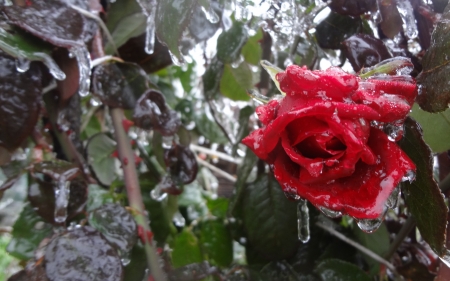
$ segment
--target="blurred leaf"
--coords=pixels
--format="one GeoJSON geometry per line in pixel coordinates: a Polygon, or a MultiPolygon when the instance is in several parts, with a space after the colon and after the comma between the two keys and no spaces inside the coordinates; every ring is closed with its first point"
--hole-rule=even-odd
{"type": "Polygon", "coordinates": [[[238,122],[239,123],[239,127],[236,139],[238,140],[239,144],[241,140],[248,135],[250,130],[248,125],[250,116],[255,112],[254,108],[250,106],[246,106],[240,110],[238,122]]]}
{"type": "Polygon", "coordinates": [[[416,165],[416,178],[412,183],[406,182],[402,182],[402,189],[405,195],[405,199],[409,210],[416,221],[419,230],[423,238],[438,255],[443,255],[445,251],[445,244],[447,217],[448,209],[444,201],[444,198],[433,176],[433,157],[430,149],[422,138],[422,131],[417,123],[413,119],[409,118],[405,122],[405,136],[399,143],[400,147],[406,152],[411,159],[416,165]]]}
{"type": "Polygon", "coordinates": [[[356,34],[342,42],[342,49],[345,55],[348,59],[352,66],[355,72],[359,72],[361,68],[366,67],[370,67],[382,61],[391,57],[391,56],[387,48],[381,40],[369,35],[365,34],[356,34]]]}
{"type": "Polygon", "coordinates": [[[10,151],[14,150],[21,145],[26,138],[31,134],[37,122],[40,113],[42,98],[41,71],[33,64],[30,70],[22,74],[16,70],[16,60],[0,51],[0,64],[2,68],[0,75],[0,145],[10,151]]]}
{"type": "MultiPolygon", "coordinates": [[[[206,17],[205,13],[202,10],[201,5],[197,5],[194,10],[193,14],[190,21],[189,28],[190,35],[195,38],[196,42],[204,41],[212,37],[216,33],[220,26],[220,20],[215,23],[211,23],[206,17]]],[[[207,4],[211,5],[215,13],[220,17],[222,13],[217,2],[209,1],[211,0],[206,0],[207,4]]],[[[206,10],[209,10],[209,7],[207,7],[206,10]]]]}
{"type": "Polygon", "coordinates": [[[106,105],[112,107],[119,107],[125,109],[134,109],[136,103],[139,98],[150,86],[150,84],[146,74],[141,67],[133,63],[114,63],[103,64],[96,67],[95,68],[92,75],[93,85],[93,94],[99,98],[106,105]]]}
{"type": "Polygon", "coordinates": [[[419,94],[417,98],[417,102],[421,107],[423,109],[429,112],[438,112],[446,110],[450,101],[450,84],[448,84],[448,73],[450,73],[450,66],[449,62],[450,58],[450,9],[447,9],[434,29],[431,40],[432,43],[430,47],[426,52],[422,60],[423,70],[417,78],[419,85],[419,94]]]}
{"type": "Polygon", "coordinates": [[[238,22],[234,22],[232,26],[228,31],[222,32],[217,41],[217,58],[224,63],[232,63],[238,60],[241,53],[241,50],[247,40],[248,36],[246,29],[243,23],[238,22]]]}
{"type": "Polygon", "coordinates": [[[147,261],[144,257],[145,253],[144,247],[138,243],[133,248],[129,254],[128,259],[129,257],[130,263],[124,267],[124,280],[129,281],[143,281],[146,274],[147,265],[147,261]]]}
{"type": "Polygon", "coordinates": [[[261,275],[261,279],[264,281],[276,280],[279,281],[296,281],[305,280],[297,273],[292,267],[292,266],[285,261],[273,261],[263,267],[260,273],[261,275]]]}
{"type": "Polygon", "coordinates": [[[380,24],[380,27],[382,31],[387,37],[392,39],[396,35],[402,30],[402,26],[403,22],[399,12],[397,8],[395,0],[386,0],[384,1],[380,1],[380,5],[378,5],[382,20],[380,24]]]}
{"type": "Polygon", "coordinates": [[[164,1],[158,1],[155,19],[156,34],[160,42],[167,46],[169,50],[176,59],[181,62],[183,61],[180,49],[180,43],[183,33],[189,24],[191,17],[198,0],[185,1],[173,0],[166,0],[164,1]]]}
{"type": "Polygon", "coordinates": [[[222,144],[228,143],[228,141],[224,135],[223,133],[215,122],[210,120],[205,113],[200,112],[196,111],[195,114],[194,118],[197,130],[199,131],[201,135],[206,136],[204,137],[210,141],[210,142],[222,144]]]}
{"type": "Polygon", "coordinates": [[[278,183],[271,175],[265,175],[258,178],[255,182],[250,184],[245,188],[243,202],[243,225],[248,237],[248,244],[263,257],[267,260],[277,260],[289,258],[295,254],[298,242],[297,229],[297,207],[296,203],[288,200],[278,183]]]}
{"type": "Polygon", "coordinates": [[[241,100],[246,101],[251,98],[247,95],[247,89],[253,88],[252,81],[252,73],[247,63],[243,62],[237,68],[233,67],[229,64],[225,64],[224,71],[220,83],[220,92],[225,96],[233,100],[241,100]]]}
{"type": "Polygon", "coordinates": [[[213,58],[211,62],[208,66],[202,78],[204,95],[206,99],[214,99],[214,98],[219,91],[219,87],[224,69],[224,63],[217,59],[217,56],[213,58]]]}
{"type": "Polygon", "coordinates": [[[115,250],[103,237],[100,233],[90,226],[79,227],[56,236],[50,241],[45,250],[45,266],[48,278],[51,280],[93,280],[116,281],[123,280],[123,268],[120,258],[115,250]]]}
{"type": "Polygon", "coordinates": [[[95,175],[101,184],[108,186],[118,177],[115,171],[115,160],[112,156],[113,152],[117,149],[115,141],[110,138],[104,133],[98,133],[91,137],[88,141],[86,148],[87,157],[88,163],[94,172],[95,175]]]}
{"type": "Polygon", "coordinates": [[[208,262],[204,261],[205,262],[191,264],[175,269],[169,272],[168,275],[170,281],[191,281],[202,280],[212,274],[217,272],[217,268],[211,266],[208,262]]]}
{"type": "Polygon", "coordinates": [[[22,260],[27,260],[33,258],[36,249],[41,241],[52,233],[52,226],[43,222],[42,220],[33,209],[33,208],[30,204],[26,204],[23,209],[13,227],[12,237],[6,249],[12,256],[22,260]]]}
{"type": "Polygon", "coordinates": [[[207,198],[207,199],[206,203],[210,213],[214,216],[218,218],[225,218],[226,216],[229,204],[229,199],[221,197],[219,197],[215,199],[207,198]]]}
{"type": "Polygon", "coordinates": [[[433,5],[435,13],[443,13],[448,4],[448,1],[446,0],[432,0],[433,5]]]}
{"type": "Polygon", "coordinates": [[[193,63],[188,63],[186,69],[185,69],[181,67],[173,67],[174,71],[175,69],[174,76],[178,78],[179,78],[184,90],[186,93],[190,93],[193,88],[193,82],[195,78],[196,74],[194,71],[194,67],[196,66],[195,60],[193,63]]]}
{"type": "Polygon", "coordinates": [[[59,1],[34,0],[28,5],[18,5],[4,6],[3,10],[11,22],[38,37],[57,46],[67,48],[84,46],[84,42],[92,38],[92,30],[87,30],[86,19],[79,12],[69,7],[66,3],[59,1]]]}
{"type": "Polygon", "coordinates": [[[216,219],[214,220],[205,220],[201,222],[199,226],[200,230],[200,242],[203,252],[207,256],[207,260],[211,262],[212,264],[224,267],[229,266],[233,259],[233,247],[231,235],[229,230],[224,223],[223,219],[216,219]]]}
{"type": "Polygon", "coordinates": [[[168,170],[168,173],[173,180],[175,184],[180,185],[188,184],[194,181],[197,175],[198,167],[196,156],[190,149],[189,147],[185,147],[181,145],[175,144],[170,149],[166,149],[164,155],[166,166],[168,170]]]}
{"type": "Polygon", "coordinates": [[[262,29],[258,29],[257,33],[254,36],[250,37],[242,48],[241,52],[243,56],[245,61],[253,65],[258,65],[260,61],[262,58],[262,49],[260,45],[260,41],[263,38],[262,29]]]}
{"type": "Polygon", "coordinates": [[[112,194],[108,191],[95,184],[90,184],[88,187],[88,197],[86,211],[90,212],[98,208],[107,203],[112,203],[116,202],[112,194]]]}
{"type": "Polygon", "coordinates": [[[323,281],[371,281],[371,279],[365,272],[355,265],[341,260],[335,259],[329,259],[322,262],[316,266],[315,271],[319,274],[323,281]]]}
{"type": "Polygon", "coordinates": [[[348,15],[352,16],[357,17],[367,12],[372,11],[377,8],[376,5],[376,0],[332,0],[329,6],[332,11],[338,13],[342,15],[348,15]]]}
{"type": "Polygon", "coordinates": [[[121,205],[109,203],[102,206],[90,212],[88,219],[90,225],[99,231],[112,246],[117,249],[119,253],[124,254],[130,251],[137,241],[137,225],[132,215],[121,205]]]}
{"type": "Polygon", "coordinates": [[[319,46],[326,49],[340,49],[342,41],[349,37],[357,32],[361,24],[361,20],[358,18],[354,18],[347,16],[343,16],[333,12],[331,12],[328,16],[316,26],[316,31],[315,36],[319,46]]]}
{"type": "Polygon", "coordinates": [[[450,144],[445,138],[441,137],[445,135],[450,135],[450,108],[445,111],[437,113],[429,113],[425,111],[421,110],[417,104],[415,104],[412,109],[411,116],[420,124],[423,131],[423,137],[427,145],[429,145],[433,152],[437,153],[446,151],[450,149],[450,144]]]}
{"type": "MultiPolygon", "coordinates": [[[[127,42],[128,39],[135,37],[145,32],[147,19],[138,3],[132,0],[122,0],[118,1],[110,2],[110,4],[107,15],[106,26],[110,32],[116,46],[118,48],[127,42]]],[[[105,46],[105,54],[112,54],[114,50],[110,41],[105,46]]]]}
{"type": "Polygon", "coordinates": [[[199,242],[196,236],[188,228],[184,228],[181,233],[177,235],[172,243],[172,264],[174,268],[182,267],[189,264],[202,262],[203,260],[202,254],[200,248],[199,242]]]}

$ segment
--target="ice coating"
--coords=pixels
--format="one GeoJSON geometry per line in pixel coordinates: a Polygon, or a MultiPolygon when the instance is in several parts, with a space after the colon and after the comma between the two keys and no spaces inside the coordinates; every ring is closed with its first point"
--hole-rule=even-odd
{"type": "Polygon", "coordinates": [[[410,1],[408,0],[396,0],[395,2],[397,6],[397,8],[404,23],[404,29],[406,36],[412,39],[416,38],[418,34],[418,30],[415,21],[414,11],[410,1]]]}
{"type": "Polygon", "coordinates": [[[83,97],[88,95],[90,86],[91,63],[90,56],[89,52],[85,46],[77,47],[73,47],[69,50],[71,55],[77,59],[79,71],[79,84],[78,93],[83,97]]]}
{"type": "Polygon", "coordinates": [[[55,204],[54,219],[56,223],[63,223],[66,221],[68,214],[67,209],[69,200],[70,192],[70,181],[65,181],[64,179],[60,179],[56,185],[54,187],[55,200],[55,204]]]}
{"type": "Polygon", "coordinates": [[[297,213],[298,233],[298,237],[301,242],[305,243],[309,241],[310,237],[309,215],[309,212],[307,204],[307,200],[300,200],[297,207],[297,213]]]}
{"type": "Polygon", "coordinates": [[[381,216],[385,211],[387,203],[391,207],[395,206],[394,198],[390,198],[392,192],[405,177],[410,178],[409,172],[415,170],[415,165],[396,143],[403,135],[403,122],[410,110],[417,93],[414,79],[403,76],[376,76],[365,79],[347,73],[338,68],[331,68],[325,71],[311,71],[304,67],[292,65],[285,70],[276,74],[276,78],[282,91],[287,95],[281,99],[273,100],[255,110],[264,127],[254,131],[242,141],[260,158],[269,163],[274,174],[288,197],[292,199],[304,198],[331,217],[347,214],[359,220],[362,228],[369,232],[375,230],[382,220],[381,216]]]}
{"type": "Polygon", "coordinates": [[[156,1],[152,0],[137,0],[138,3],[141,7],[143,11],[147,18],[146,25],[146,33],[145,48],[145,52],[150,55],[153,54],[154,50],[155,42],[155,21],[156,5],[156,1]]]}

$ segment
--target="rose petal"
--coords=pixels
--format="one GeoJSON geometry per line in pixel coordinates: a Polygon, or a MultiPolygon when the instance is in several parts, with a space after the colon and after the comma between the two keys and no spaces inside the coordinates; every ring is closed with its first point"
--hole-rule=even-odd
{"type": "Polygon", "coordinates": [[[255,153],[258,158],[265,160],[268,156],[267,150],[265,149],[263,140],[264,134],[264,129],[258,129],[254,131],[248,136],[243,139],[242,142],[244,144],[251,149],[255,153]]]}
{"type": "Polygon", "coordinates": [[[276,100],[271,100],[270,102],[265,105],[260,106],[256,108],[256,114],[258,115],[258,119],[265,125],[269,124],[270,122],[271,121],[275,119],[277,115],[277,111],[279,107],[279,102],[276,100]]]}

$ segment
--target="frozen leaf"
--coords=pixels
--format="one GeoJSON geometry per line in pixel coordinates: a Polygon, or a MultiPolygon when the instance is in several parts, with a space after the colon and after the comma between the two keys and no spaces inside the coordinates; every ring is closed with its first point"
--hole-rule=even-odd
{"type": "Polygon", "coordinates": [[[323,261],[316,266],[315,270],[320,276],[323,281],[368,281],[372,280],[364,271],[355,265],[351,263],[336,259],[329,259],[323,261]]]}
{"type": "Polygon", "coordinates": [[[320,47],[327,49],[340,49],[342,41],[356,33],[362,21],[358,18],[354,18],[347,16],[343,16],[333,12],[331,12],[327,18],[326,18],[317,25],[316,30],[315,36],[320,47]]]}
{"type": "Polygon", "coordinates": [[[219,87],[224,69],[224,63],[221,61],[216,57],[214,57],[211,62],[208,66],[203,76],[202,76],[204,96],[208,99],[213,99],[219,91],[219,87]]]}
{"type": "Polygon", "coordinates": [[[68,48],[76,46],[82,46],[84,42],[92,38],[92,30],[87,29],[85,24],[86,18],[75,10],[69,7],[66,3],[55,0],[50,1],[42,0],[34,0],[23,6],[19,5],[4,6],[3,10],[11,22],[38,37],[57,46],[68,48]]]}
{"type": "Polygon", "coordinates": [[[100,99],[105,105],[113,107],[119,107],[125,109],[133,109],[135,106],[138,99],[150,86],[146,73],[137,65],[133,63],[108,63],[96,67],[93,72],[93,94],[100,98],[100,99]]]}
{"type": "Polygon", "coordinates": [[[155,19],[156,34],[159,41],[167,46],[173,57],[176,61],[181,62],[183,61],[180,49],[180,44],[183,33],[188,26],[195,7],[197,3],[197,0],[188,1],[176,0],[169,0],[165,1],[158,1],[157,9],[155,19]]]}
{"type": "Polygon", "coordinates": [[[86,206],[86,211],[89,212],[101,207],[103,205],[109,203],[114,203],[115,201],[114,197],[112,193],[102,188],[98,185],[94,184],[90,184],[88,187],[88,198],[86,206]]]}
{"type": "Polygon", "coordinates": [[[257,33],[254,36],[250,37],[242,48],[241,52],[246,62],[253,65],[258,65],[262,57],[262,49],[259,41],[263,39],[263,34],[261,29],[259,29],[257,33]]]}
{"type": "Polygon", "coordinates": [[[387,48],[381,40],[374,37],[370,35],[364,34],[356,34],[347,39],[343,43],[342,50],[345,55],[349,60],[355,72],[359,72],[361,68],[366,67],[370,67],[382,61],[391,57],[391,56],[387,48]]]}
{"type": "Polygon", "coordinates": [[[169,170],[169,174],[176,184],[181,185],[190,183],[195,180],[198,170],[198,166],[195,155],[189,148],[181,145],[172,145],[171,149],[165,150],[164,157],[166,166],[169,170]]]}
{"type": "Polygon", "coordinates": [[[89,224],[103,234],[106,240],[122,254],[129,252],[136,243],[137,241],[137,226],[133,217],[125,208],[118,204],[114,204],[108,203],[95,210],[91,211],[88,218],[89,224]]]}
{"type": "Polygon", "coordinates": [[[204,253],[208,256],[208,259],[212,264],[224,267],[229,266],[233,259],[233,247],[232,240],[230,232],[224,223],[220,218],[215,220],[206,220],[201,222],[199,226],[200,230],[200,244],[202,248],[204,253]]]}
{"type": "Polygon", "coordinates": [[[101,184],[108,186],[117,178],[115,171],[115,165],[113,155],[112,155],[116,149],[116,142],[109,137],[104,133],[98,133],[89,139],[86,147],[87,157],[88,162],[96,177],[101,184]]]}
{"type": "MultiPolygon", "coordinates": [[[[209,20],[207,18],[203,10],[204,8],[199,5],[197,5],[194,10],[190,23],[188,28],[190,33],[195,39],[198,42],[204,41],[212,37],[216,33],[220,26],[220,21],[213,23],[209,20]]],[[[211,8],[213,12],[219,15],[223,12],[219,8],[217,2],[211,2],[211,8]]]]}
{"type": "Polygon", "coordinates": [[[196,111],[194,117],[196,128],[199,132],[201,135],[205,136],[205,138],[212,142],[223,144],[228,142],[223,132],[214,121],[210,120],[204,112],[202,112],[196,111]]]}
{"type": "Polygon", "coordinates": [[[115,250],[102,236],[98,231],[88,226],[84,226],[58,235],[53,238],[48,245],[45,252],[45,262],[47,275],[50,281],[69,280],[93,280],[116,281],[123,280],[123,269],[120,258],[115,250]]]}
{"type": "Polygon", "coordinates": [[[171,248],[173,249],[172,254],[172,263],[174,268],[178,268],[189,264],[201,262],[203,259],[198,239],[192,232],[189,228],[184,228],[181,233],[179,233],[174,239],[171,248]]]}
{"type": "Polygon", "coordinates": [[[423,70],[419,75],[417,79],[419,84],[419,94],[417,98],[417,102],[421,107],[423,109],[429,112],[438,112],[446,110],[450,102],[450,85],[448,82],[448,73],[450,73],[450,66],[449,62],[450,58],[450,10],[448,7],[437,24],[432,36],[430,48],[426,52],[422,60],[423,70]]]}
{"type": "Polygon", "coordinates": [[[427,144],[422,140],[422,131],[417,123],[409,117],[405,122],[405,135],[399,143],[401,148],[405,151],[415,164],[417,168],[417,172],[415,180],[411,183],[407,181],[402,184],[406,202],[408,208],[415,220],[422,237],[438,255],[443,255],[445,251],[446,226],[448,209],[444,201],[444,198],[433,176],[433,163],[431,151],[427,144]]]}
{"type": "Polygon", "coordinates": [[[232,27],[228,31],[224,32],[218,37],[217,44],[217,58],[224,63],[228,63],[230,64],[234,62],[239,59],[241,52],[242,47],[243,47],[247,40],[248,36],[246,29],[243,23],[238,22],[234,22],[232,27]]]}
{"type": "Polygon", "coordinates": [[[238,65],[238,67],[234,67],[229,64],[225,64],[224,71],[220,83],[220,92],[225,96],[233,100],[242,100],[246,101],[251,98],[247,95],[247,90],[253,88],[252,81],[252,73],[248,65],[244,62],[238,65]]]}
{"type": "Polygon", "coordinates": [[[41,106],[42,98],[41,74],[36,65],[32,65],[30,70],[22,74],[16,70],[16,60],[0,51],[0,63],[1,67],[0,76],[0,144],[11,152],[21,145],[26,138],[31,134],[34,127],[38,120],[41,106]]]}

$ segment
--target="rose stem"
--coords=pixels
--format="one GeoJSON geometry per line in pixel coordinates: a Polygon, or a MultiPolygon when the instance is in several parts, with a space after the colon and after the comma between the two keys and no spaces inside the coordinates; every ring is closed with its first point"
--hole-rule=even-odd
{"type": "MultiPolygon", "coordinates": [[[[388,251],[384,256],[385,259],[389,260],[392,256],[397,250],[397,249],[401,244],[407,235],[413,230],[416,225],[416,224],[415,220],[413,216],[410,216],[405,222],[399,232],[396,236],[393,242],[392,242],[388,251]]],[[[449,174],[439,183],[439,187],[443,193],[444,192],[447,191],[450,187],[450,174],[449,174]]]]}
{"type": "Polygon", "coordinates": [[[146,240],[144,244],[148,266],[155,281],[162,281],[166,280],[165,275],[159,265],[158,256],[147,235],[151,230],[146,216],[139,183],[136,167],[134,160],[134,154],[131,147],[131,143],[122,125],[123,114],[123,110],[119,108],[111,108],[110,113],[114,129],[114,133],[117,145],[119,156],[122,166],[127,193],[130,206],[133,210],[136,210],[135,219],[137,223],[144,231],[143,239],[146,240]]]}

